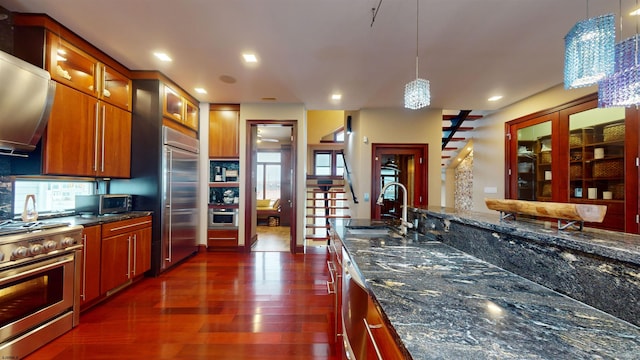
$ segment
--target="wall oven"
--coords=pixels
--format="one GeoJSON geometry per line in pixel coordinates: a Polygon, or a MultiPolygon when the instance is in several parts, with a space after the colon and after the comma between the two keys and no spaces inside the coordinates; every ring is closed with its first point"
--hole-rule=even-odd
{"type": "Polygon", "coordinates": [[[0,353],[4,357],[19,359],[23,357],[77,325],[79,321],[79,295],[82,260],[82,246],[81,242],[82,226],[69,226],[65,224],[54,229],[30,230],[25,233],[20,233],[3,236],[0,226],[0,353]]]}
{"type": "Polygon", "coordinates": [[[238,227],[238,208],[210,208],[208,211],[208,226],[217,228],[219,227],[234,228],[238,227]]]}

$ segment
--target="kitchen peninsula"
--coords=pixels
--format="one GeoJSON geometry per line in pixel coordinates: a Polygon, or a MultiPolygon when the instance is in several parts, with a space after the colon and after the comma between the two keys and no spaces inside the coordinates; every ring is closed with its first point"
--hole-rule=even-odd
{"type": "Polygon", "coordinates": [[[370,233],[349,227],[368,227],[368,220],[347,219],[333,221],[333,229],[358,272],[366,282],[366,290],[373,301],[382,311],[385,322],[394,330],[399,347],[404,349],[415,359],[466,358],[535,359],[581,358],[593,357],[627,359],[636,358],[640,347],[640,328],[460,251],[437,240],[435,233],[419,234],[411,231],[407,237],[400,237],[392,232],[370,233]]]}

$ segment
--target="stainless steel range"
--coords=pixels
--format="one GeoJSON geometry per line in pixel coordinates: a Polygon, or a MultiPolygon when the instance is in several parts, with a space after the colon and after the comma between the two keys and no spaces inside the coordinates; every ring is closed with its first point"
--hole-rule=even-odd
{"type": "Polygon", "coordinates": [[[0,357],[4,359],[20,359],[77,325],[79,321],[79,307],[80,279],[82,263],[82,225],[70,226],[66,223],[35,222],[27,223],[8,221],[0,221],[0,357]]]}

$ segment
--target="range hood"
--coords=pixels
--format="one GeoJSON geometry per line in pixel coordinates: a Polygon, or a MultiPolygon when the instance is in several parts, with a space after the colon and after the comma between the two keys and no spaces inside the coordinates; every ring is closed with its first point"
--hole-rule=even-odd
{"type": "Polygon", "coordinates": [[[34,150],[46,126],[55,94],[55,82],[51,80],[49,73],[42,69],[15,57],[5,52],[0,51],[0,155],[18,155],[22,152],[29,152],[34,150]]]}

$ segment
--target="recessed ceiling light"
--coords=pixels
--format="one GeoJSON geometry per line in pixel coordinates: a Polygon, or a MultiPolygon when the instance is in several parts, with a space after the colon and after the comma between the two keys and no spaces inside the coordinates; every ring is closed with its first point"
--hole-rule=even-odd
{"type": "Polygon", "coordinates": [[[638,9],[637,9],[629,13],[631,14],[628,14],[632,16],[636,16],[640,15],[640,8],[638,9]]]}
{"type": "Polygon", "coordinates": [[[247,53],[242,54],[243,57],[245,62],[250,63],[257,63],[257,58],[255,54],[247,53]]]}
{"type": "Polygon", "coordinates": [[[162,61],[166,62],[170,62],[173,60],[165,53],[159,52],[155,52],[154,55],[159,59],[162,61]]]}
{"type": "Polygon", "coordinates": [[[488,101],[497,101],[503,98],[503,96],[499,95],[495,95],[497,96],[493,96],[488,99],[488,101]]]}
{"type": "Polygon", "coordinates": [[[203,88],[195,88],[195,91],[200,94],[205,94],[208,92],[203,88]]]}
{"type": "Polygon", "coordinates": [[[332,100],[341,100],[342,95],[340,94],[332,94],[331,97],[332,100]]]}

